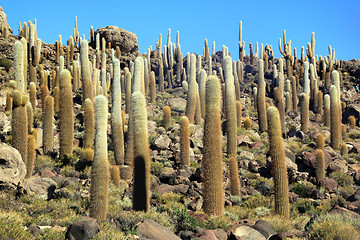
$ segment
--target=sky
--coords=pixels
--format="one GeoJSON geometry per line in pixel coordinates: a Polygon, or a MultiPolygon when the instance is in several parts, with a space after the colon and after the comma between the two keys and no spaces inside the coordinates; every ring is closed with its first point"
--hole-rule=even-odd
{"type": "Polygon", "coordinates": [[[285,29],[287,39],[292,41],[292,46],[297,48],[298,57],[300,57],[301,46],[305,47],[311,39],[311,33],[315,31],[315,54],[324,56],[328,56],[328,44],[335,48],[337,60],[360,59],[360,0],[326,0],[302,0],[298,1],[290,0],[266,0],[250,1],[234,0],[212,1],[194,0],[152,1],[110,0],[106,1],[54,0],[0,0],[0,4],[7,15],[8,23],[17,36],[19,23],[37,18],[38,37],[47,43],[55,43],[59,35],[62,35],[63,45],[72,34],[75,24],[75,16],[77,16],[80,36],[84,34],[88,40],[91,25],[96,29],[110,25],[115,25],[136,34],[139,42],[139,52],[146,53],[149,46],[155,47],[161,32],[163,36],[163,45],[166,44],[168,29],[171,28],[171,41],[176,43],[176,32],[179,31],[181,48],[184,55],[188,52],[202,54],[205,38],[209,43],[211,53],[212,42],[215,41],[215,50],[220,51],[223,45],[227,46],[234,60],[238,59],[239,24],[242,20],[243,32],[243,39],[246,45],[245,50],[249,55],[249,43],[253,43],[255,52],[255,42],[272,45],[276,58],[281,57],[278,46],[278,39],[282,37],[285,29]]]}

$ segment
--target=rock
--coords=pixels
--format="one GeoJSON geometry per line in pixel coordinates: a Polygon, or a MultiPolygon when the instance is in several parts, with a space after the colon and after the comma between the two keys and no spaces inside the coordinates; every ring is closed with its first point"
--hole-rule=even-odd
{"type": "Polygon", "coordinates": [[[148,133],[149,135],[156,134],[157,124],[155,121],[148,120],[148,133]]]}
{"type": "Polygon", "coordinates": [[[45,177],[52,178],[56,176],[55,174],[50,168],[46,167],[42,169],[39,171],[41,177],[45,177]]]}
{"type": "Polygon", "coordinates": [[[137,231],[142,239],[155,240],[182,240],[172,232],[163,226],[152,220],[148,219],[144,219],[137,227],[137,231]]]}
{"type": "Polygon", "coordinates": [[[11,127],[11,123],[9,119],[4,112],[0,112],[0,131],[4,133],[8,133],[10,131],[11,127]]]}
{"type": "Polygon", "coordinates": [[[31,192],[42,195],[45,199],[50,199],[52,196],[57,186],[57,183],[53,180],[49,178],[32,177],[28,179],[25,179],[24,182],[24,187],[31,192]]]}
{"type": "Polygon", "coordinates": [[[241,135],[237,137],[237,145],[240,146],[245,146],[250,147],[253,142],[252,141],[249,136],[245,135],[241,135]]]}
{"type": "Polygon", "coordinates": [[[266,240],[266,238],[258,231],[250,227],[246,226],[243,225],[236,228],[231,231],[228,239],[233,240],[266,240]]]}
{"type": "Polygon", "coordinates": [[[331,178],[325,178],[321,180],[320,179],[319,185],[325,189],[330,192],[335,192],[337,190],[338,186],[335,180],[331,178]]]}
{"type": "Polygon", "coordinates": [[[25,230],[29,232],[35,237],[40,234],[41,235],[45,233],[37,226],[30,226],[25,230]]]}
{"type": "Polygon", "coordinates": [[[166,135],[159,135],[154,141],[153,145],[158,149],[167,149],[169,146],[171,142],[171,140],[168,136],[168,135],[164,134],[166,135]]]}
{"type": "Polygon", "coordinates": [[[205,229],[204,234],[202,234],[199,238],[199,240],[218,240],[218,239],[212,230],[206,230],[205,229]]]}
{"type": "Polygon", "coordinates": [[[215,235],[216,236],[218,240],[227,240],[227,236],[226,232],[222,229],[215,229],[213,230],[212,230],[215,235]]]}
{"type": "Polygon", "coordinates": [[[203,203],[203,199],[201,196],[199,197],[195,199],[194,199],[189,203],[188,208],[193,211],[197,211],[201,210],[203,203]]]}
{"type": "Polygon", "coordinates": [[[331,172],[337,171],[338,172],[347,172],[348,170],[348,166],[346,160],[342,159],[336,159],[331,163],[330,163],[329,167],[328,167],[331,172]]]}
{"type": "Polygon", "coordinates": [[[19,182],[20,182],[25,178],[26,172],[26,168],[25,164],[22,160],[21,156],[18,150],[4,143],[0,143],[0,189],[15,189],[19,182]]]}
{"type": "Polygon", "coordinates": [[[157,192],[161,195],[167,193],[184,194],[188,191],[189,187],[188,185],[183,184],[173,185],[163,184],[155,188],[155,192],[157,192]]]}
{"type": "Polygon", "coordinates": [[[278,234],[277,233],[269,223],[263,220],[258,220],[253,227],[254,229],[258,231],[267,239],[268,239],[272,236],[276,234],[278,234]]]}
{"type": "Polygon", "coordinates": [[[241,151],[239,155],[242,160],[244,159],[253,160],[254,158],[254,154],[248,151],[241,151]]]}
{"type": "Polygon", "coordinates": [[[111,43],[112,48],[116,48],[118,45],[121,51],[121,52],[128,53],[133,53],[137,51],[139,46],[138,47],[138,42],[136,34],[125,30],[116,26],[108,26],[106,27],[102,27],[98,29],[97,28],[96,34],[98,33],[100,34],[100,38],[104,38],[106,41],[111,43]]]}
{"type": "MultiPolygon", "coordinates": [[[[285,157],[287,170],[289,172],[297,172],[298,168],[297,164],[287,157],[285,157]]],[[[270,170],[271,168],[271,160],[272,162],[270,155],[267,159],[267,163],[266,165],[270,170]]]]}
{"type": "Polygon", "coordinates": [[[3,26],[7,28],[8,30],[8,32],[12,33],[12,30],[9,25],[7,21],[7,16],[5,12],[4,12],[2,7],[0,5],[0,26],[3,26]]]}
{"type": "Polygon", "coordinates": [[[360,189],[357,189],[354,194],[353,194],[347,198],[347,201],[354,202],[360,200],[360,189]]]}
{"type": "Polygon", "coordinates": [[[329,212],[331,214],[341,214],[341,215],[345,214],[349,214],[354,217],[359,218],[360,218],[360,215],[355,212],[352,211],[345,208],[341,207],[338,205],[334,206],[329,212]]]}
{"type": "Polygon", "coordinates": [[[259,142],[255,142],[250,145],[252,149],[253,148],[259,148],[265,145],[263,144],[265,143],[259,142]]]}
{"type": "Polygon", "coordinates": [[[155,130],[156,134],[161,134],[159,135],[166,134],[167,131],[166,130],[164,127],[160,126],[161,127],[157,127],[155,130]]]}
{"type": "MultiPolygon", "coordinates": [[[[315,152],[316,150],[309,152],[304,152],[301,157],[300,162],[308,167],[315,169],[317,165],[316,161],[315,152]]],[[[324,150],[325,164],[325,168],[327,168],[332,161],[332,157],[331,156],[328,152],[329,151],[324,150]]]]}
{"type": "Polygon", "coordinates": [[[70,225],[66,233],[65,238],[65,239],[72,240],[84,240],[93,239],[100,230],[98,225],[96,221],[94,219],[90,219],[90,220],[79,221],[74,223],[70,225]]]}
{"type": "Polygon", "coordinates": [[[176,98],[170,98],[167,103],[168,106],[170,106],[171,110],[177,111],[181,110],[185,110],[186,108],[187,101],[183,98],[180,97],[176,98]]]}
{"type": "Polygon", "coordinates": [[[350,105],[346,106],[345,110],[344,110],[342,115],[343,119],[348,119],[349,116],[354,116],[356,120],[356,126],[359,126],[360,110],[360,104],[348,104],[350,105]]]}

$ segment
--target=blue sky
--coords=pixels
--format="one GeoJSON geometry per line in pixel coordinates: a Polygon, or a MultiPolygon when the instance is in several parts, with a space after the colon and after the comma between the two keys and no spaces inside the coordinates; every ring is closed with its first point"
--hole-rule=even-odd
{"type": "Polygon", "coordinates": [[[296,47],[300,57],[300,49],[310,41],[312,32],[315,32],[316,44],[316,54],[326,56],[328,52],[328,44],[336,49],[336,57],[343,60],[360,59],[360,0],[326,1],[321,0],[283,1],[262,0],[256,1],[204,1],[200,0],[164,1],[115,1],[43,0],[36,1],[12,0],[1,0],[0,4],[8,16],[8,21],[15,34],[18,34],[19,21],[23,22],[37,18],[38,26],[38,37],[47,43],[54,43],[61,33],[64,45],[73,32],[75,15],[78,17],[78,27],[80,35],[85,34],[88,39],[91,24],[96,29],[104,26],[115,25],[137,34],[140,52],[144,53],[150,45],[154,48],[161,32],[163,36],[163,46],[166,42],[168,29],[172,29],[172,42],[176,42],[176,31],[180,31],[180,42],[183,53],[189,52],[202,53],[205,39],[207,37],[210,47],[216,41],[216,51],[221,50],[221,45],[226,45],[234,59],[238,59],[238,37],[239,21],[243,21],[243,39],[246,43],[246,54],[249,54],[249,43],[253,43],[254,47],[256,42],[273,45],[276,57],[281,57],[278,48],[278,38],[282,37],[283,29],[287,31],[287,40],[292,40],[292,47],[296,47]]]}

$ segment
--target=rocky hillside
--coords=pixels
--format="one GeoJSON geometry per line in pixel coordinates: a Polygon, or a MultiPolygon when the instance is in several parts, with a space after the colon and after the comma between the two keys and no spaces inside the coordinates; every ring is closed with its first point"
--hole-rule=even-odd
{"type": "Polygon", "coordinates": [[[136,34],[114,26],[91,29],[89,42],[80,38],[75,25],[74,34],[65,44],[38,42],[34,25],[22,25],[19,36],[13,35],[6,21],[6,15],[1,8],[0,20],[0,237],[6,239],[275,239],[360,239],[360,107],[356,88],[360,82],[360,60],[340,61],[330,51],[328,57],[319,59],[308,49],[307,58],[295,59],[284,42],[284,58],[275,58],[271,46],[243,56],[244,46],[240,44],[239,60],[224,47],[222,51],[210,53],[206,42],[204,55],[182,54],[178,43],[173,45],[169,38],[165,52],[161,52],[162,39],[158,40],[156,49],[149,49],[147,54],[139,54],[136,34]]]}

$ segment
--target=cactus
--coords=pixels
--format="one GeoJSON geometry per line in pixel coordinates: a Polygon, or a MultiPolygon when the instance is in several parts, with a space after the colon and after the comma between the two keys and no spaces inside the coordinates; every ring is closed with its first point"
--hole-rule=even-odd
{"type": "Polygon", "coordinates": [[[54,96],[54,110],[55,112],[59,112],[60,98],[60,89],[59,87],[55,87],[53,92],[54,96]]]}
{"type": "Polygon", "coordinates": [[[53,150],[53,125],[54,105],[53,99],[51,96],[47,96],[44,101],[44,108],[42,120],[43,126],[43,150],[45,154],[53,150]]]}
{"type": "Polygon", "coordinates": [[[182,165],[190,166],[190,140],[189,125],[189,121],[187,117],[186,116],[182,116],[180,119],[179,123],[180,125],[180,150],[181,160],[180,160],[182,165]]]}
{"type": "Polygon", "coordinates": [[[240,185],[239,181],[238,164],[237,159],[234,157],[230,157],[229,161],[230,179],[230,187],[231,195],[240,195],[240,185]]]}
{"type": "Polygon", "coordinates": [[[282,97],[280,88],[276,87],[274,89],[274,99],[275,105],[277,108],[279,112],[280,116],[281,125],[282,135],[286,136],[285,121],[285,111],[283,97],[282,97]]]}
{"type": "Polygon", "coordinates": [[[237,129],[241,129],[242,115],[242,106],[240,101],[236,101],[236,107],[237,123],[237,129]]]}
{"type": "Polygon", "coordinates": [[[317,182],[318,182],[324,178],[325,178],[326,173],[325,170],[325,162],[324,153],[323,149],[317,149],[315,154],[316,160],[316,178],[317,182]]]}
{"type": "Polygon", "coordinates": [[[319,90],[317,93],[317,101],[318,101],[317,105],[317,109],[316,111],[321,115],[323,115],[323,95],[322,91],[319,90]]]}
{"type": "Polygon", "coordinates": [[[159,90],[160,92],[164,92],[164,69],[162,57],[160,54],[159,61],[159,90]]]}
{"type": "Polygon", "coordinates": [[[11,111],[12,107],[12,103],[11,92],[9,91],[7,91],[6,96],[6,104],[5,111],[11,111]]]}
{"type": "Polygon", "coordinates": [[[193,54],[191,54],[190,59],[190,75],[187,98],[186,112],[186,116],[188,117],[190,123],[193,123],[194,121],[195,112],[196,106],[196,56],[193,54]]]}
{"type": "Polygon", "coordinates": [[[151,70],[150,77],[150,103],[154,103],[156,98],[156,86],[155,73],[152,71],[151,70]]]}
{"type": "Polygon", "coordinates": [[[41,52],[41,46],[42,44],[41,39],[36,39],[36,42],[33,49],[31,49],[32,55],[32,65],[35,67],[39,65],[41,52]]]}
{"type": "Polygon", "coordinates": [[[200,100],[199,93],[198,85],[196,82],[196,103],[194,119],[194,124],[197,125],[201,125],[202,123],[201,108],[200,104],[200,100]]]}
{"type": "Polygon", "coordinates": [[[79,86],[79,62],[77,61],[73,61],[72,65],[73,67],[73,89],[74,91],[78,90],[79,86]]]}
{"type": "Polygon", "coordinates": [[[337,149],[340,147],[340,143],[342,138],[341,129],[340,108],[339,97],[338,93],[337,88],[335,85],[331,85],[330,90],[330,110],[331,122],[330,126],[331,138],[330,144],[332,148],[337,149]]]}
{"type": "Polygon", "coordinates": [[[297,110],[298,101],[297,94],[297,90],[296,77],[294,76],[291,77],[292,94],[293,99],[292,100],[293,104],[293,108],[296,112],[297,110]]]}
{"type": "Polygon", "coordinates": [[[356,120],[354,116],[349,116],[348,119],[348,123],[350,128],[353,129],[355,128],[356,124],[356,120]]]}
{"type": "Polygon", "coordinates": [[[207,77],[207,75],[204,69],[201,69],[199,73],[199,97],[200,101],[201,115],[204,119],[205,115],[205,89],[207,77]]]}
{"type": "Polygon", "coordinates": [[[330,96],[329,94],[325,94],[324,99],[324,111],[323,118],[324,126],[329,127],[330,127],[331,118],[330,117],[330,96]]]}
{"type": "Polygon", "coordinates": [[[10,94],[13,100],[12,119],[11,123],[12,129],[12,146],[18,150],[21,155],[23,162],[27,163],[27,137],[28,133],[27,114],[25,105],[26,105],[28,101],[28,97],[19,90],[15,90],[10,94]]]}
{"type": "Polygon", "coordinates": [[[244,128],[248,130],[251,129],[252,125],[252,122],[250,118],[248,117],[247,116],[244,120],[244,128]]]}
{"type": "Polygon", "coordinates": [[[111,133],[114,147],[114,151],[115,161],[118,166],[124,163],[124,138],[123,127],[121,107],[121,99],[122,97],[120,79],[120,61],[116,58],[113,63],[114,75],[113,79],[112,96],[112,101],[111,124],[111,133]]]}
{"type": "Polygon", "coordinates": [[[322,133],[318,133],[316,136],[316,145],[317,149],[324,149],[324,135],[322,133]]]}
{"type": "Polygon", "coordinates": [[[204,200],[203,209],[206,214],[220,216],[223,214],[224,200],[223,177],[222,149],[221,144],[222,140],[221,125],[221,92],[220,81],[218,77],[211,75],[208,79],[206,86],[206,111],[204,129],[203,146],[204,144],[203,153],[203,158],[201,164],[201,170],[203,178],[203,198],[204,200]]]}
{"type": "Polygon", "coordinates": [[[286,219],[288,219],[290,214],[289,202],[288,191],[288,180],[286,164],[285,159],[285,153],[281,131],[281,127],[280,118],[279,112],[276,107],[269,107],[267,111],[268,128],[269,142],[269,151],[271,158],[272,169],[272,173],[274,181],[275,203],[275,213],[280,215],[286,219]]]}
{"type": "Polygon", "coordinates": [[[142,57],[137,57],[134,64],[134,75],[132,81],[131,92],[140,91],[144,94],[145,94],[144,82],[143,77],[143,71],[144,65],[142,57]]]}
{"type": "Polygon", "coordinates": [[[126,72],[125,77],[125,95],[125,111],[126,113],[130,113],[130,108],[131,92],[131,87],[132,77],[130,72],[126,72]]]}
{"type": "Polygon", "coordinates": [[[309,132],[308,131],[309,113],[309,95],[308,95],[304,93],[303,92],[300,96],[301,106],[301,131],[305,133],[309,132]]]}
{"type": "Polygon", "coordinates": [[[166,130],[168,130],[171,126],[171,110],[169,106],[164,106],[163,111],[163,125],[166,130]]]}
{"type": "Polygon", "coordinates": [[[283,43],[284,51],[282,51],[281,44],[281,38],[279,38],[279,48],[280,52],[284,57],[286,61],[287,73],[288,78],[292,77],[293,75],[293,68],[292,63],[293,57],[291,54],[291,41],[290,39],[287,43],[286,40],[286,32],[284,29],[283,36],[283,43]]]}
{"type": "Polygon", "coordinates": [[[140,211],[150,211],[150,162],[149,149],[148,134],[147,117],[146,104],[144,95],[141,92],[137,91],[132,93],[131,100],[131,121],[133,121],[133,129],[132,127],[134,141],[133,145],[134,149],[134,182],[133,205],[133,209],[140,211]]]}
{"type": "Polygon", "coordinates": [[[71,85],[71,73],[65,68],[60,74],[60,97],[61,101],[59,103],[59,134],[60,152],[60,156],[64,156],[66,154],[72,154],[73,146],[74,125],[73,112],[72,86],[71,85]]]}
{"type": "Polygon", "coordinates": [[[90,209],[89,213],[90,217],[97,219],[98,221],[106,219],[108,204],[108,195],[109,173],[109,168],[107,146],[107,132],[108,112],[107,99],[102,95],[98,95],[95,99],[95,146],[94,159],[92,163],[91,175],[90,198],[90,209]]]}
{"type": "Polygon", "coordinates": [[[347,158],[348,156],[348,148],[346,143],[342,143],[340,149],[341,155],[343,158],[347,158]]]}
{"type": "Polygon", "coordinates": [[[112,181],[117,188],[121,187],[120,186],[120,170],[118,165],[112,165],[110,170],[110,174],[112,181]]]}
{"type": "Polygon", "coordinates": [[[50,95],[49,94],[49,91],[47,86],[46,85],[42,85],[40,89],[41,100],[42,106],[42,112],[44,112],[44,104],[46,96],[50,95]]]}
{"type": "Polygon", "coordinates": [[[266,111],[265,104],[265,92],[266,84],[264,78],[264,61],[261,59],[259,59],[258,81],[257,96],[257,110],[258,114],[259,128],[261,132],[267,131],[266,111]]]}
{"type": "Polygon", "coordinates": [[[81,60],[80,62],[81,64],[81,73],[82,87],[83,95],[82,100],[83,104],[85,103],[85,99],[90,98],[88,99],[93,99],[92,87],[91,80],[91,76],[89,63],[88,52],[88,42],[85,40],[81,40],[80,56],[81,60]]]}
{"type": "Polygon", "coordinates": [[[235,93],[234,78],[232,72],[232,61],[230,55],[225,58],[225,97],[226,123],[227,145],[227,153],[228,157],[235,156],[237,152],[237,127],[236,120],[237,122],[236,109],[236,98],[235,93]]]}
{"type": "Polygon", "coordinates": [[[33,127],[33,111],[32,106],[30,102],[29,102],[25,105],[27,114],[28,131],[29,135],[32,131],[33,127]]]}
{"type": "Polygon", "coordinates": [[[242,63],[244,59],[243,59],[245,54],[244,51],[245,45],[245,41],[242,41],[242,21],[240,21],[239,30],[239,43],[238,41],[239,49],[239,58],[242,63]]]}
{"type": "Polygon", "coordinates": [[[26,89],[25,81],[24,76],[24,62],[23,57],[24,59],[23,47],[22,43],[20,41],[16,41],[14,45],[14,62],[15,76],[15,80],[17,84],[17,89],[18,89],[22,92],[24,92],[26,89]]]}
{"type": "Polygon", "coordinates": [[[31,135],[28,135],[27,138],[27,157],[26,168],[27,172],[26,173],[25,178],[30,178],[32,174],[34,166],[35,159],[36,157],[35,147],[36,141],[35,137],[31,135]]]}

